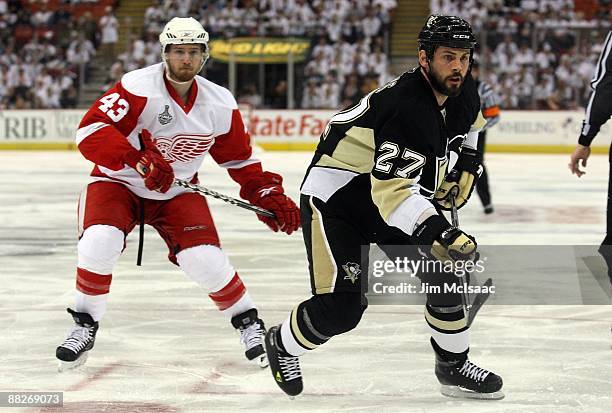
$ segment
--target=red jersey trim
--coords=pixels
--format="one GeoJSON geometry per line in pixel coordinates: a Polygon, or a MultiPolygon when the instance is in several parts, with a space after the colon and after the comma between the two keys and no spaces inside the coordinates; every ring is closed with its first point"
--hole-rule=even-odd
{"type": "Polygon", "coordinates": [[[165,70],[162,76],[167,90],[171,97],[183,110],[186,115],[191,111],[197,97],[198,91],[197,81],[194,79],[191,86],[189,90],[189,95],[186,104],[178,94],[170,82],[166,77],[165,70]]]}
{"type": "Polygon", "coordinates": [[[126,181],[110,176],[109,176],[104,173],[99,169],[98,165],[96,165],[93,169],[90,175],[90,176],[95,177],[105,178],[122,184],[124,185],[131,186],[131,184],[126,181]]]}

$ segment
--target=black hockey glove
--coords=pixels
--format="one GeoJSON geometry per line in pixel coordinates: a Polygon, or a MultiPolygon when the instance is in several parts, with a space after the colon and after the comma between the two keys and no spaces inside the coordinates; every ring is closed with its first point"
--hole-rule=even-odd
{"type": "Polygon", "coordinates": [[[450,261],[454,262],[459,261],[473,261],[477,259],[477,245],[475,238],[454,227],[441,215],[435,215],[428,218],[421,224],[417,227],[412,236],[413,243],[422,246],[431,246],[429,253],[435,258],[443,262],[450,261]]]}
{"type": "Polygon", "coordinates": [[[434,196],[435,200],[443,210],[451,210],[450,196],[454,196],[456,205],[458,209],[466,204],[482,172],[482,154],[472,148],[463,148],[453,169],[447,175],[442,183],[437,190],[434,196]]]}

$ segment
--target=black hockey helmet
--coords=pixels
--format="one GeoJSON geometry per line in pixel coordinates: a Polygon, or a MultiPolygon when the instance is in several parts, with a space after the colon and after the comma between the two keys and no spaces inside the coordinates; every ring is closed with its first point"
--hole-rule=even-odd
{"type": "Polygon", "coordinates": [[[476,39],[474,35],[470,24],[465,20],[459,17],[434,14],[428,17],[427,21],[419,33],[418,40],[419,50],[425,50],[429,59],[432,59],[436,48],[440,46],[445,46],[453,48],[469,49],[472,53],[476,44],[476,39]]]}

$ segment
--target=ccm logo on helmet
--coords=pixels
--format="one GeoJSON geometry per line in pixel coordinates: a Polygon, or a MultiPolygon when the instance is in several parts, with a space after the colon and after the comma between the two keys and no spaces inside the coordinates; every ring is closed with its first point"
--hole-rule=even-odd
{"type": "Polygon", "coordinates": [[[468,39],[471,37],[467,35],[457,34],[455,34],[454,36],[453,34],[453,38],[458,39],[468,39]]]}

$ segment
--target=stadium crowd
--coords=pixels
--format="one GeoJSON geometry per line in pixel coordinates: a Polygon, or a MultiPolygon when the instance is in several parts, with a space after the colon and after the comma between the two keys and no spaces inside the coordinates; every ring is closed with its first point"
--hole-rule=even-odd
{"type": "Polygon", "coordinates": [[[542,110],[575,109],[585,106],[590,92],[589,82],[594,72],[596,62],[601,50],[605,36],[612,25],[611,0],[591,1],[590,14],[576,8],[578,1],[572,0],[430,0],[430,9],[435,12],[457,15],[471,22],[479,38],[477,58],[484,67],[484,77],[495,89],[502,102],[501,107],[508,109],[538,109],[542,110]]]}
{"type": "MultiPolygon", "coordinates": [[[[76,107],[80,85],[87,81],[93,55],[98,54],[109,62],[108,79],[101,89],[106,89],[127,72],[159,61],[159,45],[157,37],[164,24],[172,17],[189,15],[198,17],[213,39],[243,36],[297,36],[313,39],[309,60],[296,66],[297,106],[304,108],[341,108],[355,103],[367,93],[390,79],[388,46],[397,0],[153,0],[145,13],[142,34],[130,37],[126,51],[115,56],[118,23],[110,6],[96,17],[89,12],[73,13],[75,4],[89,0],[62,0],[51,10],[47,0],[0,0],[0,108],[45,108],[76,107]],[[37,3],[36,11],[23,7],[25,3],[37,3]]],[[[589,93],[588,85],[606,32],[611,24],[610,0],[601,0],[589,14],[577,9],[578,0],[430,0],[431,11],[461,16],[472,23],[479,38],[478,58],[485,78],[495,87],[505,109],[573,109],[584,105],[589,93]]],[[[280,71],[276,79],[266,81],[267,89],[263,98],[257,89],[257,69],[240,70],[238,99],[258,107],[286,107],[286,73],[280,71]]],[[[227,84],[227,67],[211,60],[206,67],[206,76],[221,84],[227,84]]]]}
{"type": "MultiPolygon", "coordinates": [[[[309,37],[315,42],[311,55],[311,60],[305,64],[298,78],[305,87],[297,93],[303,108],[335,108],[352,104],[379,84],[388,81],[387,58],[385,51],[385,36],[389,35],[393,11],[397,5],[396,0],[287,0],[201,1],[154,1],[145,14],[145,31],[142,38],[133,40],[133,44],[138,53],[127,53],[120,63],[126,71],[142,66],[157,57],[156,37],[167,20],[175,16],[192,15],[197,16],[213,38],[231,38],[241,36],[309,37]]],[[[265,102],[269,106],[286,107],[286,100],[281,98],[287,86],[284,78],[278,79],[268,86],[267,101],[263,102],[255,86],[257,79],[256,70],[241,72],[238,99],[257,106],[265,102]]],[[[216,78],[214,72],[207,75],[214,81],[224,83],[223,78],[216,78]]],[[[114,73],[119,74],[121,70],[117,66],[114,73]]]]}
{"type": "Polygon", "coordinates": [[[11,0],[0,0],[0,108],[11,109],[69,108],[77,106],[79,83],[87,80],[88,66],[96,52],[99,40],[99,26],[91,13],[86,11],[77,16],[70,12],[70,2],[62,2],[55,9],[50,8],[49,0],[38,0],[36,12],[24,6],[30,2],[11,0]]]}

